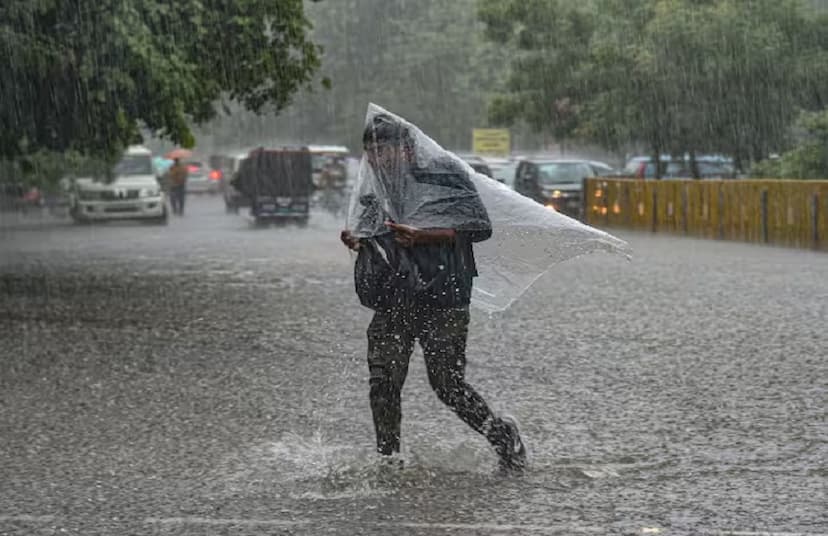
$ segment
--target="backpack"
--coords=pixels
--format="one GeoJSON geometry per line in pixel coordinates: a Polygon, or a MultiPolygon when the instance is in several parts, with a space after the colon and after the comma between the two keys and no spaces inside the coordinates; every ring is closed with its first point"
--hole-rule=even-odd
{"type": "Polygon", "coordinates": [[[421,279],[419,269],[408,251],[403,248],[394,248],[393,253],[382,249],[377,238],[363,240],[354,268],[355,286],[357,295],[364,306],[376,310],[388,309],[394,306],[409,303],[417,294],[425,289],[426,285],[421,279]]]}

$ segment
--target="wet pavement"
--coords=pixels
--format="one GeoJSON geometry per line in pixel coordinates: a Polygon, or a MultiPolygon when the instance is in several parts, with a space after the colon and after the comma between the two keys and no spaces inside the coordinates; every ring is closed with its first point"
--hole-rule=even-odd
{"type": "Polygon", "coordinates": [[[188,215],[163,227],[131,223],[79,226],[51,219],[2,220],[0,239],[0,535],[97,534],[298,534],[828,534],[826,507],[828,304],[828,256],[804,251],[626,233],[636,252],[633,262],[600,254],[561,264],[506,313],[492,317],[474,313],[469,344],[469,378],[496,410],[518,416],[532,452],[532,469],[521,478],[496,475],[496,459],[484,440],[465,428],[430,392],[419,351],[415,355],[404,392],[404,470],[381,466],[372,454],[372,427],[368,406],[364,331],[371,315],[356,302],[351,281],[352,257],[338,244],[339,221],[316,213],[308,228],[255,228],[244,217],[225,214],[219,198],[191,199],[188,215]]]}

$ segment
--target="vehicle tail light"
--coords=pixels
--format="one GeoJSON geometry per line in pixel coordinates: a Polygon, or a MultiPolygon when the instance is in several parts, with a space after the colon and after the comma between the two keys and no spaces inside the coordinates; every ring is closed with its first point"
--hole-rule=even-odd
{"type": "Polygon", "coordinates": [[[214,181],[218,181],[222,178],[222,174],[220,170],[212,170],[209,174],[209,179],[214,181]]]}
{"type": "Polygon", "coordinates": [[[189,165],[188,167],[188,171],[191,173],[195,173],[199,171],[199,166],[193,165],[189,165]]]}

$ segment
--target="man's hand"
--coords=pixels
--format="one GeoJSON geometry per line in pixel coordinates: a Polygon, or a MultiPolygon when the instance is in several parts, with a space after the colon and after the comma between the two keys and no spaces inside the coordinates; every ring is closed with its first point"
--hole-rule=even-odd
{"type": "Polygon", "coordinates": [[[411,247],[420,241],[421,236],[423,232],[421,229],[408,225],[394,223],[386,220],[385,225],[394,232],[394,237],[396,242],[405,247],[411,247]]]}
{"type": "Polygon", "coordinates": [[[343,230],[340,235],[341,240],[345,246],[354,251],[358,251],[361,245],[359,239],[353,236],[349,230],[343,230]]]}
{"type": "Polygon", "coordinates": [[[456,234],[453,229],[420,229],[413,226],[395,223],[390,221],[386,221],[385,225],[394,232],[396,242],[405,247],[411,247],[415,245],[422,244],[445,242],[450,242],[454,240],[456,234]]]}

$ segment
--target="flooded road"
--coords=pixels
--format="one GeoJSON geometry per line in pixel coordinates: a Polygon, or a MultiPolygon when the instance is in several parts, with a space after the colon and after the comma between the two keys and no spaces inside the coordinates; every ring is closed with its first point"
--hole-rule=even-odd
{"type": "Polygon", "coordinates": [[[163,227],[134,224],[79,226],[53,221],[5,221],[0,235],[0,534],[298,534],[828,534],[826,506],[826,379],[828,375],[828,256],[803,251],[625,233],[636,253],[633,262],[600,254],[561,264],[506,313],[492,317],[473,312],[468,353],[468,378],[495,408],[518,416],[531,451],[531,469],[522,478],[498,476],[494,452],[441,404],[430,390],[419,350],[415,354],[403,395],[403,470],[382,466],[375,458],[368,400],[365,331],[371,314],[357,303],[351,277],[352,256],[338,242],[339,221],[317,213],[307,228],[255,228],[242,216],[226,215],[218,198],[191,199],[188,215],[163,227]]]}

